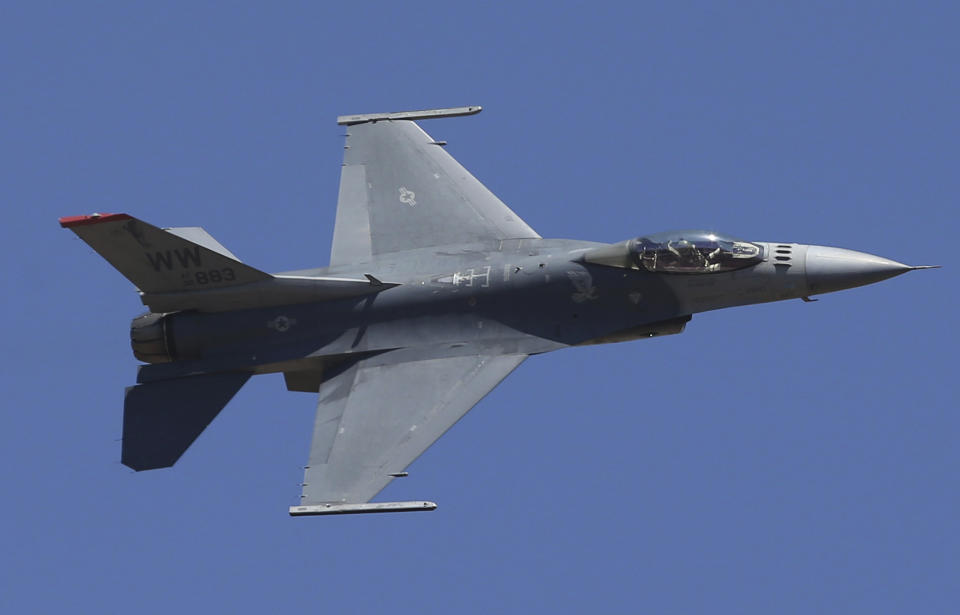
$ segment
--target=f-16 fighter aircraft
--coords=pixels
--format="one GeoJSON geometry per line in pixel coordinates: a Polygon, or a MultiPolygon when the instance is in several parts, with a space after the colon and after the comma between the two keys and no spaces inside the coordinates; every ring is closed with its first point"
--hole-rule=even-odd
{"type": "Polygon", "coordinates": [[[290,508],[291,516],[435,509],[429,501],[377,502],[371,500],[528,356],[573,346],[617,342],[681,333],[694,313],[748,304],[795,299],[874,283],[916,269],[885,258],[839,248],[787,243],[748,241],[706,230],[648,234],[613,244],[564,239],[544,239],[456,161],[415,120],[476,114],[482,108],[472,107],[338,117],[348,130],[329,268],[270,274],[243,263],[200,227],[159,228],[126,214],[96,214],[59,219],[134,284],[149,312],[134,318],[131,327],[132,352],[141,361],[135,385],[125,389],[122,463],[138,471],[172,466],[252,375],[282,372],[289,390],[318,394],[319,399],[300,503],[290,508]]]}

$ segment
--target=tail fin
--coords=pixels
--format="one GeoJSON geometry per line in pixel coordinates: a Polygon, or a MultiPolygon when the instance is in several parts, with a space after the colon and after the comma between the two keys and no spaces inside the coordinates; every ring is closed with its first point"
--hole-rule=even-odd
{"type": "Polygon", "coordinates": [[[95,214],[60,218],[60,225],[73,231],[134,284],[143,294],[168,293],[218,289],[270,279],[271,275],[242,263],[205,232],[198,228],[164,230],[125,214],[95,214]]]}
{"type": "Polygon", "coordinates": [[[155,312],[171,312],[180,310],[223,311],[332,300],[376,294],[398,285],[382,282],[369,274],[364,279],[271,275],[242,263],[202,228],[192,227],[161,229],[125,214],[92,214],[94,215],[59,218],[60,225],[73,231],[139,288],[142,302],[155,312]]]}
{"type": "Polygon", "coordinates": [[[127,389],[124,407],[123,440],[121,462],[137,471],[169,467],[176,462],[250,377],[251,373],[237,372],[225,372],[192,376],[132,386],[127,389]]]}

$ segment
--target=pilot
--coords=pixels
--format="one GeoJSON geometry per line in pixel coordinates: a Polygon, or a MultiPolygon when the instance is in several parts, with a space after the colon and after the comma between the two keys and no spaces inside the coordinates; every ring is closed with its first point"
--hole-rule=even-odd
{"type": "Polygon", "coordinates": [[[684,239],[667,241],[667,248],[677,259],[676,265],[678,268],[691,269],[705,269],[707,264],[703,255],[692,242],[684,239]]]}

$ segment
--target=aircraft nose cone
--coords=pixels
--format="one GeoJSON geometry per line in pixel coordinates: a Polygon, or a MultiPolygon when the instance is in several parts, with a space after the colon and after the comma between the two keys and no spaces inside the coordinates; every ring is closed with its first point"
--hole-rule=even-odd
{"type": "Polygon", "coordinates": [[[806,251],[805,269],[809,294],[817,294],[857,287],[881,281],[909,271],[913,268],[904,264],[874,255],[845,249],[810,245],[806,251]]]}

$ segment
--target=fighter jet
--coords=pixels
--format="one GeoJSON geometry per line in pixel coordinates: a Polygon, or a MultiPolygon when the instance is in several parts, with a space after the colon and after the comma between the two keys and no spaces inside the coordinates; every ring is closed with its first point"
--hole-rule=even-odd
{"type": "Polygon", "coordinates": [[[242,262],[200,227],[159,228],[125,213],[61,217],[60,225],[73,231],[133,283],[149,311],[133,319],[130,332],[133,353],[140,362],[135,385],[125,389],[121,462],[137,471],[171,467],[252,375],[282,372],[288,390],[317,394],[319,399],[300,503],[288,509],[292,516],[436,509],[430,501],[370,502],[390,481],[407,475],[408,466],[527,357],[574,346],[620,342],[681,333],[695,313],[749,304],[798,299],[874,283],[917,269],[885,258],[840,248],[782,242],[748,241],[708,230],[646,234],[612,244],[566,239],[545,239],[450,156],[416,121],[477,114],[481,107],[340,116],[347,133],[329,267],[270,274],[242,262]]]}

